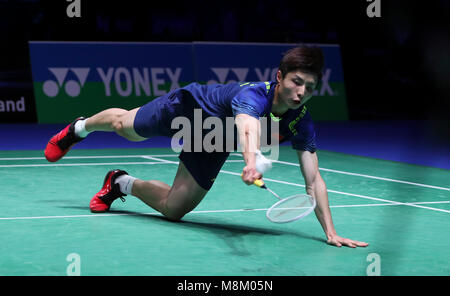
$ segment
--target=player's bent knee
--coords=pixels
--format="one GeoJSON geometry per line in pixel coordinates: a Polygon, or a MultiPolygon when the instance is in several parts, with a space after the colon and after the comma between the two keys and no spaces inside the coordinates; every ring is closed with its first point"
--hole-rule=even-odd
{"type": "Polygon", "coordinates": [[[173,222],[177,222],[181,220],[189,211],[179,210],[175,210],[170,211],[167,211],[164,213],[163,214],[167,219],[173,222]]]}
{"type": "Polygon", "coordinates": [[[168,213],[163,215],[169,220],[173,222],[178,222],[183,218],[185,214],[170,213],[169,215],[168,213]]]}
{"type": "Polygon", "coordinates": [[[174,222],[179,221],[188,213],[192,210],[188,209],[184,208],[186,207],[177,207],[175,208],[166,208],[163,214],[167,219],[174,222]]]}
{"type": "Polygon", "coordinates": [[[191,210],[184,206],[175,206],[177,207],[166,208],[163,214],[168,219],[172,221],[178,221],[182,219],[185,215],[191,211],[191,210]]]}

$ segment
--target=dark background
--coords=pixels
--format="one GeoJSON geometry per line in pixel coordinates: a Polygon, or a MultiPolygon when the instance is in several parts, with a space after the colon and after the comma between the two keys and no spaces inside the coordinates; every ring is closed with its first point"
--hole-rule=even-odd
{"type": "Polygon", "coordinates": [[[34,111],[28,49],[28,40],[75,41],[206,41],[308,43],[331,43],[340,45],[343,62],[350,118],[356,120],[388,119],[431,120],[442,133],[449,134],[449,56],[449,29],[445,19],[449,14],[449,1],[439,0],[415,1],[393,1],[381,0],[381,18],[369,18],[365,12],[370,3],[365,0],[339,1],[288,1],[284,0],[222,1],[201,0],[183,1],[107,1],[81,0],[81,18],[68,18],[65,9],[71,3],[64,0],[32,0],[12,1],[0,0],[0,101],[19,93],[26,94],[28,111],[22,114],[0,113],[0,122],[36,122],[34,111]]]}

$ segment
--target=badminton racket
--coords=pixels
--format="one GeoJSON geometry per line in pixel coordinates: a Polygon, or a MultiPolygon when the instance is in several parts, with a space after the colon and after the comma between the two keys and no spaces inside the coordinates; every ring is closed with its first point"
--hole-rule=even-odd
{"type": "Polygon", "coordinates": [[[274,196],[279,200],[269,208],[266,212],[266,216],[269,221],[276,223],[284,223],[293,222],[303,218],[312,213],[316,206],[316,201],[312,196],[305,194],[298,194],[294,195],[284,198],[282,198],[272,190],[266,186],[262,179],[258,179],[253,184],[257,186],[270,192],[274,196]]]}

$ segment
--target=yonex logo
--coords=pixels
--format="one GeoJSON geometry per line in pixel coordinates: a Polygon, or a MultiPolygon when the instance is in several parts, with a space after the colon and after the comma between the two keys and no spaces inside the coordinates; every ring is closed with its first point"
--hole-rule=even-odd
{"type": "MultiPolygon", "coordinates": [[[[217,76],[217,80],[210,80],[206,83],[210,84],[214,84],[218,83],[222,84],[240,81],[246,81],[250,68],[210,68],[212,72],[217,76]],[[230,79],[226,80],[229,78],[230,69],[234,76],[237,80],[230,79]]],[[[262,70],[258,68],[254,68],[255,73],[259,81],[267,81],[274,78],[278,68],[265,68],[262,72],[262,70]]]]}
{"type": "Polygon", "coordinates": [[[64,84],[64,90],[69,97],[75,97],[79,95],[84,84],[85,83],[90,70],[90,68],[47,68],[55,77],[56,81],[52,80],[48,80],[44,82],[43,87],[43,91],[46,95],[50,97],[54,97],[58,95],[64,84]],[[69,73],[73,73],[76,77],[78,81],[71,79],[65,82],[66,77],[69,73]]]}
{"type": "MultiPolygon", "coordinates": [[[[247,77],[250,71],[250,68],[210,68],[217,78],[217,80],[212,79],[207,82],[207,84],[216,84],[218,83],[223,84],[242,81],[247,81],[247,77]]],[[[332,71],[330,68],[326,68],[322,80],[321,88],[314,91],[313,95],[316,96],[325,96],[323,95],[335,96],[337,95],[331,87],[329,83],[329,79],[332,71]]],[[[253,68],[254,71],[258,80],[261,81],[275,80],[278,68],[267,68],[263,69],[257,68],[253,68]]]]}
{"type": "Polygon", "coordinates": [[[318,89],[314,90],[313,95],[316,96],[323,96],[327,93],[328,95],[333,96],[337,95],[330,86],[329,81],[329,80],[331,73],[331,69],[329,68],[327,68],[324,73],[322,78],[322,82],[320,90],[318,89]]]}

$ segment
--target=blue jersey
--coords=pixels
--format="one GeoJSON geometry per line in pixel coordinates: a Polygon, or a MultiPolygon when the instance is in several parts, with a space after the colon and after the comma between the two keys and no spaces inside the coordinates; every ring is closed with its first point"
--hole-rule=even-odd
{"type": "MultiPolygon", "coordinates": [[[[276,82],[235,82],[226,84],[201,85],[197,83],[193,83],[186,86],[181,89],[183,92],[187,92],[208,115],[221,118],[232,117],[242,113],[249,115],[258,119],[262,117],[272,118],[271,111],[273,101],[276,82]]],[[[312,119],[305,105],[295,110],[290,109],[278,119],[279,121],[279,138],[281,142],[290,140],[294,149],[314,152],[316,149],[316,138],[312,119]]],[[[270,124],[266,125],[270,128],[270,124]]]]}
{"type": "MultiPolygon", "coordinates": [[[[241,83],[231,83],[223,85],[218,84],[212,85],[202,85],[194,83],[182,88],[174,90],[140,107],[136,114],[133,125],[135,132],[146,139],[155,136],[174,136],[177,131],[172,128],[173,120],[178,117],[183,117],[194,121],[194,130],[191,134],[191,143],[196,143],[195,122],[195,110],[201,108],[206,115],[225,119],[229,117],[234,117],[239,114],[247,114],[256,118],[266,117],[274,120],[271,112],[276,82],[245,82],[241,83]]],[[[280,142],[290,140],[294,149],[314,152],[316,149],[315,134],[312,119],[305,106],[302,106],[296,110],[289,109],[281,118],[276,119],[279,123],[279,135],[280,142]]],[[[183,149],[179,157],[197,183],[206,190],[210,189],[221,168],[229,155],[229,151],[215,151],[211,153],[203,150],[196,152],[194,144],[194,150],[186,151],[183,137],[183,149]]],[[[272,124],[267,123],[267,131],[261,131],[268,135],[272,135],[270,129],[272,124]]],[[[234,125],[233,135],[234,139],[234,149],[236,149],[237,139],[234,125]]],[[[208,130],[202,129],[203,134],[208,130]]]]}

